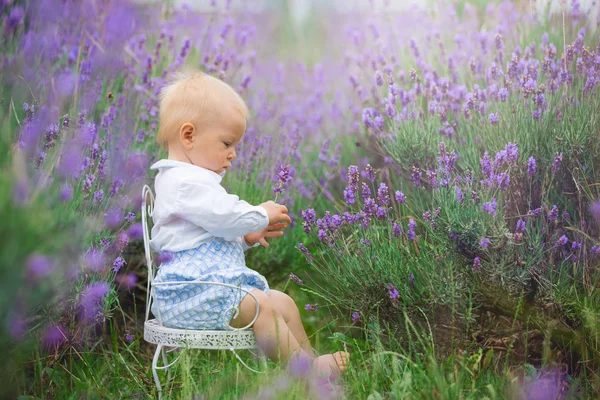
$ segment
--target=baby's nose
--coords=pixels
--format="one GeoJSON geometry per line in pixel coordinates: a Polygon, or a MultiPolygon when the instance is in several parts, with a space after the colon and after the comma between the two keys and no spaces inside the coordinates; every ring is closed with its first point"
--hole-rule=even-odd
{"type": "Polygon", "coordinates": [[[236,153],[234,149],[230,154],[229,156],[230,160],[232,160],[236,158],[236,153]]]}

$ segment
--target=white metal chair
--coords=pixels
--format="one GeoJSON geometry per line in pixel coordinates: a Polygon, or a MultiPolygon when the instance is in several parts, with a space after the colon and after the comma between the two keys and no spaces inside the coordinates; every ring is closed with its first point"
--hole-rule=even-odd
{"type": "MultiPolygon", "coordinates": [[[[255,336],[251,328],[259,314],[259,303],[255,296],[248,291],[236,286],[221,283],[205,281],[184,282],[180,281],[154,283],[155,271],[151,250],[149,244],[149,236],[148,217],[152,217],[154,202],[154,196],[150,187],[145,185],[142,191],[142,204],[141,209],[145,255],[148,269],[148,277],[144,331],[144,340],[157,345],[152,364],[152,371],[160,399],[162,395],[162,389],[157,370],[167,370],[167,379],[170,380],[171,376],[169,368],[179,360],[181,354],[168,365],[167,358],[167,353],[175,350],[199,349],[230,350],[242,364],[251,371],[258,373],[264,372],[253,369],[242,360],[235,350],[253,350],[258,348],[255,336]],[[256,304],[256,313],[254,319],[246,326],[242,328],[234,328],[226,324],[231,330],[193,330],[164,327],[158,314],[156,319],[149,319],[151,304],[155,299],[154,286],[179,284],[183,283],[191,284],[219,285],[241,290],[252,296],[256,304]],[[158,366],[159,358],[162,354],[163,366],[158,366]],[[171,350],[165,349],[172,346],[171,350]]],[[[234,319],[238,315],[239,309],[235,308],[234,319]]],[[[263,367],[266,367],[266,359],[262,357],[263,367]]],[[[223,316],[227,318],[229,313],[227,309],[223,316]]]]}

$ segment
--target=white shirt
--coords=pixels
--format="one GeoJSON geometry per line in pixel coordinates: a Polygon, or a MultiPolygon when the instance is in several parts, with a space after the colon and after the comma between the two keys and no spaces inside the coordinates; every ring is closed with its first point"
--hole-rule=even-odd
{"type": "Polygon", "coordinates": [[[154,223],[151,233],[150,247],[157,252],[165,251],[175,252],[194,248],[205,242],[218,238],[242,244],[244,251],[249,248],[242,236],[267,228],[269,221],[266,210],[260,206],[253,206],[234,195],[228,194],[220,184],[222,176],[210,170],[180,161],[162,159],[149,168],[160,170],[155,179],[155,201],[152,218],[154,223]]]}

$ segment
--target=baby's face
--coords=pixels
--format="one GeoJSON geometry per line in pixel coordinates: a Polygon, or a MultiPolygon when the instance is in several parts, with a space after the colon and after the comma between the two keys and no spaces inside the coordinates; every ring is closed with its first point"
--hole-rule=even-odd
{"type": "Polygon", "coordinates": [[[235,149],[241,140],[246,130],[246,120],[239,112],[231,112],[229,113],[218,113],[201,125],[197,127],[196,138],[194,147],[188,153],[190,158],[194,164],[219,174],[231,167],[233,161],[236,157],[235,149]]]}

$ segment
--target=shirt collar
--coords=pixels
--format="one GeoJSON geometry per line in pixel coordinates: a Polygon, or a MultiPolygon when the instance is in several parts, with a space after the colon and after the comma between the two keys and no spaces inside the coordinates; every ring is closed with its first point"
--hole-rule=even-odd
{"type": "Polygon", "coordinates": [[[161,159],[153,164],[150,168],[152,170],[158,169],[160,170],[170,168],[180,167],[195,168],[199,170],[198,172],[202,173],[207,176],[211,177],[213,179],[219,184],[227,171],[224,171],[220,174],[202,167],[197,166],[189,163],[175,160],[165,159],[161,159]]]}

